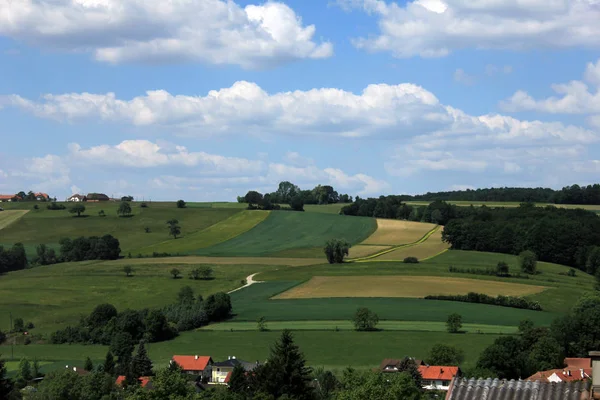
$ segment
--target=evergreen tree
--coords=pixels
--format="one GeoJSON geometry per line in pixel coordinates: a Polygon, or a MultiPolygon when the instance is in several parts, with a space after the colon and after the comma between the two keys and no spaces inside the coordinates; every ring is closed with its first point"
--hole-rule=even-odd
{"type": "Polygon", "coordinates": [[[264,375],[260,384],[262,391],[272,395],[276,398],[286,395],[292,398],[301,400],[310,398],[311,390],[308,385],[311,379],[311,368],[306,366],[306,362],[303,354],[293,340],[292,333],[288,330],[284,330],[280,339],[271,350],[271,354],[262,371],[264,375]]]}
{"type": "Polygon", "coordinates": [[[12,390],[13,386],[11,380],[10,380],[6,377],[7,371],[6,366],[5,368],[4,360],[0,359],[0,399],[4,399],[8,398],[9,394],[12,390]]]}
{"type": "Polygon", "coordinates": [[[148,356],[145,346],[145,342],[141,341],[139,345],[136,353],[132,360],[131,365],[131,373],[137,378],[144,376],[150,376],[153,374],[152,369],[152,362],[148,356]]]}
{"type": "Polygon", "coordinates": [[[114,375],[115,369],[115,363],[113,355],[111,351],[108,351],[106,355],[103,367],[104,372],[110,375],[114,375]]]}
{"type": "Polygon", "coordinates": [[[84,369],[91,372],[93,369],[93,363],[89,356],[87,357],[84,364],[84,369]]]}
{"type": "Polygon", "coordinates": [[[242,394],[246,392],[248,387],[248,382],[245,370],[242,366],[238,364],[234,368],[231,375],[229,383],[229,387],[232,392],[242,394]]]}
{"type": "Polygon", "coordinates": [[[34,359],[34,361],[32,364],[32,372],[33,378],[37,378],[43,375],[41,373],[40,370],[40,366],[38,361],[36,360],[38,359],[34,359]]]}
{"type": "Polygon", "coordinates": [[[22,359],[19,365],[19,369],[16,381],[17,381],[17,386],[20,387],[25,387],[27,383],[28,382],[32,379],[31,368],[30,362],[26,359],[22,359]]]}

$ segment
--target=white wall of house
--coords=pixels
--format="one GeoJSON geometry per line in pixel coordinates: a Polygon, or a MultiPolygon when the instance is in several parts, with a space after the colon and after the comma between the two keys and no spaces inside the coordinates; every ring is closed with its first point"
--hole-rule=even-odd
{"type": "Polygon", "coordinates": [[[212,376],[212,382],[215,383],[224,383],[226,377],[227,377],[228,373],[232,371],[232,368],[226,367],[225,368],[221,367],[213,367],[212,376]]]}
{"type": "Polygon", "coordinates": [[[451,381],[433,380],[423,380],[422,383],[424,389],[429,390],[449,390],[450,382],[451,381]]]}

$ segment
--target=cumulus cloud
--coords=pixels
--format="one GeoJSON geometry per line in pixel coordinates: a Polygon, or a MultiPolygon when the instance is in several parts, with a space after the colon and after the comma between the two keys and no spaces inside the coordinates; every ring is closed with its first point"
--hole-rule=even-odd
{"type": "Polygon", "coordinates": [[[600,48],[600,4],[594,0],[414,0],[403,3],[380,0],[337,0],[345,9],[358,8],[378,17],[379,31],[377,35],[352,40],[356,47],[372,51],[387,51],[400,58],[417,56],[426,57],[441,57],[461,49],[500,49],[521,50],[543,48],[566,48],[575,47],[600,48]]]}
{"type": "Polygon", "coordinates": [[[317,43],[313,40],[317,28],[313,25],[304,26],[300,17],[288,6],[282,2],[270,1],[260,5],[248,5],[243,8],[231,0],[172,1],[124,0],[0,0],[0,34],[37,46],[69,51],[92,52],[96,60],[110,63],[139,62],[153,62],[168,63],[194,61],[212,64],[233,64],[248,68],[262,68],[299,59],[330,57],[334,51],[330,42],[317,43]]]}
{"type": "MultiPolygon", "coordinates": [[[[501,108],[506,111],[514,112],[523,111],[536,111],[557,114],[600,114],[600,59],[595,63],[588,63],[583,80],[576,80],[566,83],[552,85],[552,89],[560,96],[553,96],[548,98],[537,100],[530,95],[525,91],[521,90],[517,91],[512,97],[500,103],[501,108]]],[[[593,125],[596,120],[596,117],[592,117],[590,121],[593,125]]]]}
{"type": "MultiPolygon", "coordinates": [[[[148,92],[144,95],[128,100],[118,99],[114,93],[103,94],[77,93],[55,95],[47,94],[37,101],[15,95],[0,97],[0,102],[22,109],[39,117],[65,121],[104,121],[143,127],[152,126],[174,128],[177,134],[202,136],[232,134],[258,135],[303,135],[334,136],[352,138],[368,137],[402,139],[423,135],[435,134],[438,141],[449,135],[470,135],[469,140],[495,140],[507,142],[540,141],[547,145],[547,141],[565,140],[579,142],[590,142],[596,139],[595,133],[581,128],[537,121],[523,121],[496,114],[472,116],[450,106],[441,104],[434,94],[417,85],[406,83],[396,85],[378,84],[369,85],[359,94],[333,88],[326,88],[270,94],[254,83],[241,81],[228,88],[210,91],[206,96],[194,96],[174,95],[162,90],[148,92]]],[[[154,152],[149,148],[143,151],[154,152]]]]}
{"type": "Polygon", "coordinates": [[[477,80],[476,76],[468,74],[462,69],[457,69],[454,74],[454,80],[459,83],[467,85],[473,85],[476,81],[477,80]]]}

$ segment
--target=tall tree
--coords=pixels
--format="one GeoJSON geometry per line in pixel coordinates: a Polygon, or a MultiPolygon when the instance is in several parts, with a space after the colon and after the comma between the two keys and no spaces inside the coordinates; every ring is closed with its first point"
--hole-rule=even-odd
{"type": "Polygon", "coordinates": [[[229,387],[232,392],[240,394],[246,394],[248,391],[248,381],[245,369],[238,363],[234,368],[231,375],[229,383],[229,387]]]}
{"type": "Polygon", "coordinates": [[[531,274],[535,274],[537,267],[537,257],[535,253],[531,251],[527,250],[519,253],[519,262],[521,269],[524,273],[531,274]]]}
{"type": "Polygon", "coordinates": [[[130,203],[126,201],[122,201],[119,206],[118,211],[117,209],[117,214],[121,216],[127,216],[131,215],[132,211],[132,209],[130,203]]]}
{"type": "Polygon", "coordinates": [[[181,228],[178,224],[180,222],[176,219],[171,219],[166,222],[169,226],[169,235],[173,236],[175,240],[181,233],[181,228]]]}
{"type": "Polygon", "coordinates": [[[333,239],[328,241],[327,241],[324,248],[324,252],[330,264],[339,263],[343,263],[344,257],[348,255],[349,253],[350,244],[347,241],[338,239],[333,239]]]}
{"type": "Polygon", "coordinates": [[[115,364],[114,357],[111,351],[108,351],[105,357],[105,360],[103,364],[103,371],[109,375],[113,375],[115,371],[115,364]]]}
{"type": "Polygon", "coordinates": [[[8,399],[9,394],[13,389],[13,384],[11,380],[7,378],[7,369],[5,365],[4,360],[0,358],[0,399],[8,399]]]}
{"type": "Polygon", "coordinates": [[[153,367],[152,362],[148,356],[145,345],[145,341],[141,341],[138,347],[137,351],[132,360],[131,364],[132,374],[137,378],[144,376],[150,376],[154,373],[152,372],[153,367]]]}
{"type": "Polygon", "coordinates": [[[86,357],[86,359],[84,365],[84,369],[87,371],[92,371],[93,369],[93,363],[90,357],[86,357]]]}
{"type": "Polygon", "coordinates": [[[464,361],[464,354],[463,350],[453,346],[444,344],[437,344],[432,347],[427,361],[430,365],[453,366],[457,366],[464,361]]]}

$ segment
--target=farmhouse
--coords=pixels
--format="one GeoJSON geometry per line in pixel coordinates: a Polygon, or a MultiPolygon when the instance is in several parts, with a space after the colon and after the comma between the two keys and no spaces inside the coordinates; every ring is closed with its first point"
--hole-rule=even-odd
{"type": "Polygon", "coordinates": [[[555,369],[537,372],[525,380],[530,381],[559,382],[582,381],[590,380],[592,373],[591,362],[591,358],[565,358],[566,367],[561,369],[555,369]]]}
{"type": "MultiPolygon", "coordinates": [[[[378,370],[382,372],[398,372],[399,368],[399,366],[402,362],[404,360],[400,359],[384,359],[381,363],[378,370]]],[[[419,366],[425,365],[423,361],[417,359],[413,359],[418,367],[419,366]]]]}
{"type": "Polygon", "coordinates": [[[243,367],[246,372],[251,371],[259,365],[258,360],[256,363],[252,363],[237,359],[235,356],[229,356],[227,361],[217,362],[212,365],[212,377],[211,382],[217,384],[227,384],[234,368],[239,365],[243,367]]]}
{"type": "Polygon", "coordinates": [[[37,201],[48,201],[49,199],[49,195],[45,193],[39,192],[34,194],[37,201]]]}
{"type": "Polygon", "coordinates": [[[186,355],[174,355],[171,360],[170,363],[176,362],[182,369],[184,373],[196,375],[200,375],[208,380],[211,378],[213,361],[210,356],[186,355]]]}
{"type": "Polygon", "coordinates": [[[450,386],[451,381],[461,374],[460,368],[455,366],[437,366],[421,365],[418,369],[422,377],[422,384],[424,389],[433,390],[448,390],[450,386]]]}
{"type": "Polygon", "coordinates": [[[10,202],[18,200],[18,197],[15,195],[4,195],[0,194],[0,202],[10,202]]]}
{"type": "Polygon", "coordinates": [[[67,199],[68,202],[83,202],[87,200],[86,196],[85,196],[78,194],[74,194],[67,199]]]}
{"type": "Polygon", "coordinates": [[[88,193],[86,197],[87,200],[86,201],[90,202],[109,201],[110,199],[106,194],[100,193],[88,193]]]}

